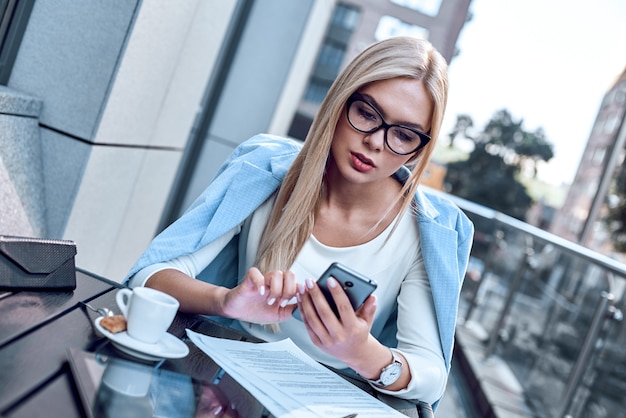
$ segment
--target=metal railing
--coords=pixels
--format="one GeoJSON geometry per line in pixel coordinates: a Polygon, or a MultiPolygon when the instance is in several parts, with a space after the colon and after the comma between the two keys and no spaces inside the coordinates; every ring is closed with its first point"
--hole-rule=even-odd
{"type": "Polygon", "coordinates": [[[468,272],[462,292],[459,322],[469,323],[483,330],[486,357],[498,356],[505,361],[523,388],[526,401],[537,417],[556,418],[594,418],[622,416],[626,403],[626,331],[622,319],[624,304],[622,296],[626,287],[626,265],[618,261],[503,214],[449,195],[474,222],[476,231],[468,272]]]}

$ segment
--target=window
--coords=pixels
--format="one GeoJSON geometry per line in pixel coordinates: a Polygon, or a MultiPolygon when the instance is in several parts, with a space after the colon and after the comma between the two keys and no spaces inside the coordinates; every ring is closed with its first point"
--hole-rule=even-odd
{"type": "Polygon", "coordinates": [[[328,83],[321,82],[318,80],[312,79],[309,84],[307,88],[303,99],[307,102],[318,104],[322,102],[326,95],[330,86],[328,83]]]}
{"type": "Polygon", "coordinates": [[[409,8],[430,16],[435,16],[438,14],[442,1],[443,0],[391,0],[391,2],[400,6],[409,8]]]}
{"type": "Polygon", "coordinates": [[[359,16],[359,12],[356,8],[343,4],[338,4],[333,14],[332,18],[331,25],[342,28],[346,29],[351,30],[355,28],[358,21],[359,16]]]}
{"type": "Polygon", "coordinates": [[[314,104],[320,104],[323,100],[328,90],[340,71],[344,58],[348,42],[353,30],[357,25],[360,13],[357,8],[340,3],[336,7],[333,13],[329,30],[322,45],[306,91],[305,90],[304,101],[314,104]]]}
{"type": "Polygon", "coordinates": [[[422,27],[415,25],[409,24],[391,16],[383,16],[379,22],[375,34],[375,38],[377,41],[396,36],[408,36],[416,38],[427,39],[429,38],[429,31],[422,27]]]}
{"type": "Polygon", "coordinates": [[[606,152],[606,148],[596,148],[592,155],[592,163],[597,166],[601,165],[603,163],[605,156],[606,152]]]}
{"type": "Polygon", "coordinates": [[[13,64],[16,56],[34,4],[34,0],[0,0],[0,85],[6,85],[9,79],[13,64]]]}
{"type": "MultiPolygon", "coordinates": [[[[584,195],[591,199],[594,199],[599,187],[599,180],[595,179],[591,179],[593,180],[588,180],[588,181],[584,195]]],[[[580,219],[584,219],[589,215],[584,210],[581,210],[580,219]]]]}
{"type": "Polygon", "coordinates": [[[310,127],[313,115],[325,97],[330,87],[339,73],[345,57],[347,47],[353,32],[357,26],[361,15],[360,8],[342,3],[337,3],[333,12],[328,29],[318,55],[297,113],[292,121],[289,131],[290,136],[304,140],[310,127]]]}
{"type": "Polygon", "coordinates": [[[320,53],[318,57],[318,66],[332,69],[334,71],[333,78],[334,79],[338,73],[339,68],[342,62],[345,52],[344,48],[340,47],[337,45],[328,44],[324,44],[321,49],[320,53]]]}
{"type": "Polygon", "coordinates": [[[626,102],[626,82],[621,82],[618,86],[616,90],[616,95],[615,102],[620,105],[626,102]]]}
{"type": "Polygon", "coordinates": [[[615,114],[611,114],[606,120],[604,124],[603,131],[606,134],[612,134],[617,128],[621,120],[620,115],[615,114]]]}

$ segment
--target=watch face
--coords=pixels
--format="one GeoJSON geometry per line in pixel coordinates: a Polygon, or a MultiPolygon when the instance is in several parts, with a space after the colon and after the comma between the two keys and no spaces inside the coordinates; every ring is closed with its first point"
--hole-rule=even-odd
{"type": "Polygon", "coordinates": [[[385,387],[386,386],[390,385],[397,381],[401,374],[402,370],[402,363],[394,362],[386,368],[382,373],[380,379],[385,387]]]}

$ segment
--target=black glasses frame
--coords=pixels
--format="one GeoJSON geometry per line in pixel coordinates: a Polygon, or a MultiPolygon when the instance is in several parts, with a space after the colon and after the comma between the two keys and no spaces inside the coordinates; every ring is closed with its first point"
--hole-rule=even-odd
{"type": "Polygon", "coordinates": [[[356,130],[363,133],[373,133],[381,129],[384,129],[384,138],[387,148],[394,153],[398,155],[408,155],[418,151],[428,144],[431,139],[429,135],[413,128],[398,124],[389,124],[386,122],[378,109],[361,95],[355,92],[348,100],[346,106],[346,117],[350,125],[356,130]],[[355,101],[360,101],[366,104],[373,109],[376,114],[380,117],[381,123],[380,125],[369,130],[363,130],[356,127],[350,119],[350,107],[355,101]],[[409,152],[399,152],[393,149],[389,144],[387,135],[388,130],[393,127],[398,127],[409,130],[417,135],[420,139],[420,143],[416,148],[409,152]]]}

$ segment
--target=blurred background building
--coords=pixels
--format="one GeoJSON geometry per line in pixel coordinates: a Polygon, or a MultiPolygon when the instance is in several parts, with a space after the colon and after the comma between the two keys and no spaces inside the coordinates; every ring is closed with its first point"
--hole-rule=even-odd
{"type": "Polygon", "coordinates": [[[470,0],[444,1],[422,1],[400,0],[383,1],[377,0],[362,0],[358,1],[343,1],[337,4],[329,23],[323,39],[313,68],[291,124],[288,134],[295,138],[304,139],[317,110],[331,85],[340,71],[351,59],[372,42],[393,36],[405,35],[428,39],[433,43],[449,63],[457,53],[456,44],[460,31],[467,20],[470,0]]]}
{"type": "Polygon", "coordinates": [[[608,89],[601,104],[589,137],[573,183],[575,187],[571,187],[551,229],[552,232],[569,240],[580,243],[604,254],[613,254],[606,226],[601,219],[605,215],[612,184],[615,178],[617,169],[624,163],[624,148],[626,137],[626,69],[608,89]]]}

